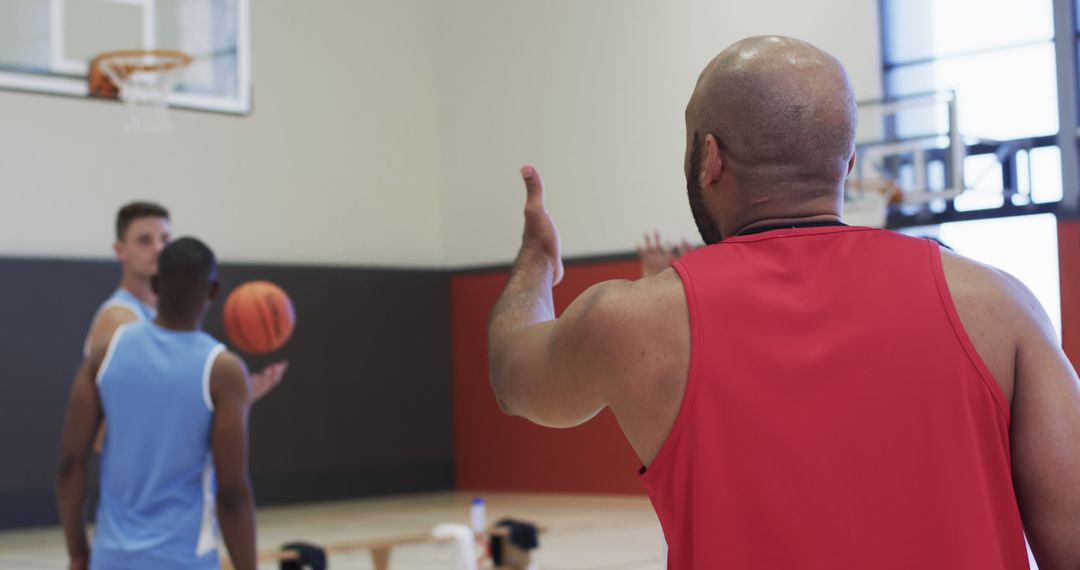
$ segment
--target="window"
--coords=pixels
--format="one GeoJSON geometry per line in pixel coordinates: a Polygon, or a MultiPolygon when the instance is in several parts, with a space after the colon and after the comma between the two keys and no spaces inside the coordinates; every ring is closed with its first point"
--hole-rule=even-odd
{"type": "Polygon", "coordinates": [[[1003,270],[1018,278],[1030,289],[1048,313],[1060,340],[1061,336],[1061,317],[1059,267],[1057,240],[1057,218],[1052,214],[1036,215],[947,223],[936,226],[906,228],[902,231],[908,235],[936,237],[960,254],[1003,270]]]}
{"type": "MultiPolygon", "coordinates": [[[[928,204],[922,211],[906,210],[907,216],[891,216],[890,223],[904,225],[923,223],[928,212],[938,220],[969,219],[983,212],[988,217],[1045,211],[1063,199],[1062,156],[1055,140],[1062,128],[1058,110],[1058,74],[1055,39],[1054,2],[1059,0],[882,0],[883,36],[883,77],[886,97],[897,98],[932,92],[955,91],[959,130],[967,156],[963,163],[964,193],[946,207],[943,203],[928,204]]],[[[905,138],[927,132],[944,132],[942,115],[899,117],[892,127],[896,137],[905,138]]]]}

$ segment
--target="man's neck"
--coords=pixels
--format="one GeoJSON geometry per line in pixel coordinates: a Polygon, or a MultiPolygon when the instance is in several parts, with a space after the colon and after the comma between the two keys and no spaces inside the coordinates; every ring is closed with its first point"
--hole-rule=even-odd
{"type": "Polygon", "coordinates": [[[153,322],[163,328],[174,331],[196,331],[202,329],[202,317],[193,318],[187,317],[175,317],[159,314],[153,322]]]}
{"type": "Polygon", "coordinates": [[[152,307],[156,307],[157,303],[157,297],[154,293],[148,279],[143,279],[130,273],[124,272],[121,279],[120,288],[126,290],[144,303],[152,307]]]}
{"type": "Polygon", "coordinates": [[[829,223],[841,223],[841,218],[838,214],[832,213],[825,213],[823,214],[813,214],[801,216],[770,217],[741,223],[733,224],[733,231],[729,234],[727,234],[723,237],[729,237],[741,234],[757,228],[780,226],[796,226],[808,224],[829,223]]]}

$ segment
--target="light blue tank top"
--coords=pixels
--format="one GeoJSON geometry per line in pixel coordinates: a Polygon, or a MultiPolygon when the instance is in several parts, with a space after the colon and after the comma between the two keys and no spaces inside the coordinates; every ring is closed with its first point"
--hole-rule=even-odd
{"type": "MultiPolygon", "coordinates": [[[[95,321],[101,313],[110,308],[115,307],[122,307],[127,309],[136,315],[138,321],[153,321],[156,317],[156,308],[145,303],[126,289],[118,288],[114,293],[101,304],[95,313],[94,318],[95,321]]],[[[88,335],[84,342],[83,353],[84,357],[89,356],[90,348],[90,337],[88,335]]]]}
{"type": "Polygon", "coordinates": [[[220,567],[216,541],[215,486],[210,440],[213,411],[209,380],[212,364],[225,347],[203,331],[172,331],[146,321],[122,326],[115,332],[96,379],[107,426],[101,458],[101,488],[91,560],[93,569],[216,569],[220,567]]]}

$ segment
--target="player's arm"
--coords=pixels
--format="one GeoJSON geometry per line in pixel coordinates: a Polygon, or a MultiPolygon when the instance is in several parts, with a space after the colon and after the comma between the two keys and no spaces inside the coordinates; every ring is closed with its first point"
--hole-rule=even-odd
{"type": "Polygon", "coordinates": [[[1006,314],[1018,328],[1018,344],[1015,364],[1016,376],[1012,405],[1011,442],[1015,489],[1027,536],[1039,567],[1043,570],[1080,569],[1080,455],[1080,386],[1076,373],[1061,349],[1050,320],[1034,296],[1019,281],[1007,276],[1004,288],[1012,302],[1004,308],[1006,314]]]}
{"type": "Polygon", "coordinates": [[[288,367],[288,361],[280,361],[268,365],[260,371],[251,373],[250,376],[252,387],[252,402],[258,401],[267,394],[280,383],[288,367]]]}
{"type": "Polygon", "coordinates": [[[121,306],[110,306],[96,316],[87,335],[86,356],[97,350],[104,351],[108,346],[114,333],[120,326],[138,320],[138,316],[128,308],[121,306]]]}
{"type": "Polygon", "coordinates": [[[211,442],[217,478],[217,514],[219,526],[234,567],[238,570],[252,570],[256,568],[256,550],[254,500],[248,472],[248,439],[247,428],[251,388],[245,364],[232,353],[224,352],[217,357],[211,369],[210,390],[214,408],[211,442]]]}
{"type": "Polygon", "coordinates": [[[83,514],[83,506],[87,474],[87,461],[95,434],[103,416],[95,381],[97,373],[107,346],[97,348],[84,360],[75,377],[71,390],[62,437],[57,486],[58,507],[72,569],[88,567],[90,554],[83,514]]]}
{"type": "Polygon", "coordinates": [[[500,408],[509,414],[522,416],[536,423],[554,427],[567,427],[577,425],[591,418],[608,403],[607,376],[604,372],[608,350],[619,331],[617,319],[608,308],[614,306],[604,300],[626,283],[612,282],[594,286],[577,300],[556,320],[551,288],[561,280],[563,270],[557,229],[544,207],[542,181],[534,169],[526,167],[523,171],[527,192],[523,241],[508,282],[493,310],[489,326],[489,361],[490,381],[500,408]]]}
{"type": "Polygon", "coordinates": [[[497,402],[503,411],[549,427],[572,427],[587,421],[609,404],[611,374],[606,371],[623,330],[618,327],[618,310],[611,298],[621,296],[627,282],[608,282],[595,285],[575,300],[557,320],[550,308],[550,286],[519,261],[493,312],[489,333],[489,357],[490,379],[497,402]]]}
{"type": "MultiPolygon", "coordinates": [[[[122,306],[113,306],[104,310],[94,319],[87,337],[85,350],[87,355],[95,351],[105,352],[114,334],[119,327],[138,320],[137,315],[129,309],[122,306]]],[[[103,447],[105,432],[105,427],[102,423],[97,430],[93,448],[100,453],[103,447]]]]}

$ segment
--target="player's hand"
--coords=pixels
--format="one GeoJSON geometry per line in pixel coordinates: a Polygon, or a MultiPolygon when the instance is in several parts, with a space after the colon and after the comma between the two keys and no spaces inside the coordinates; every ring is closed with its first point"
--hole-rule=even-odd
{"type": "Polygon", "coordinates": [[[288,361],[281,361],[269,365],[260,371],[251,374],[252,390],[252,402],[257,401],[270,392],[273,388],[279,384],[284,374],[288,367],[288,361]]]}
{"type": "Polygon", "coordinates": [[[69,566],[69,570],[89,570],[89,562],[88,558],[74,558],[70,560],[69,566]]]}
{"type": "Polygon", "coordinates": [[[677,259],[694,248],[684,238],[680,243],[675,245],[663,242],[658,231],[654,231],[652,235],[645,233],[642,245],[637,246],[637,251],[641,264],[642,277],[651,277],[664,271],[677,259]]]}
{"type": "Polygon", "coordinates": [[[564,271],[561,255],[561,247],[559,234],[553,219],[546,210],[543,200],[543,183],[539,173],[531,166],[524,166],[521,171],[526,187],[527,195],[524,213],[525,219],[523,239],[519,259],[525,256],[534,256],[536,260],[547,265],[551,269],[552,285],[558,284],[562,279],[564,271]]]}

